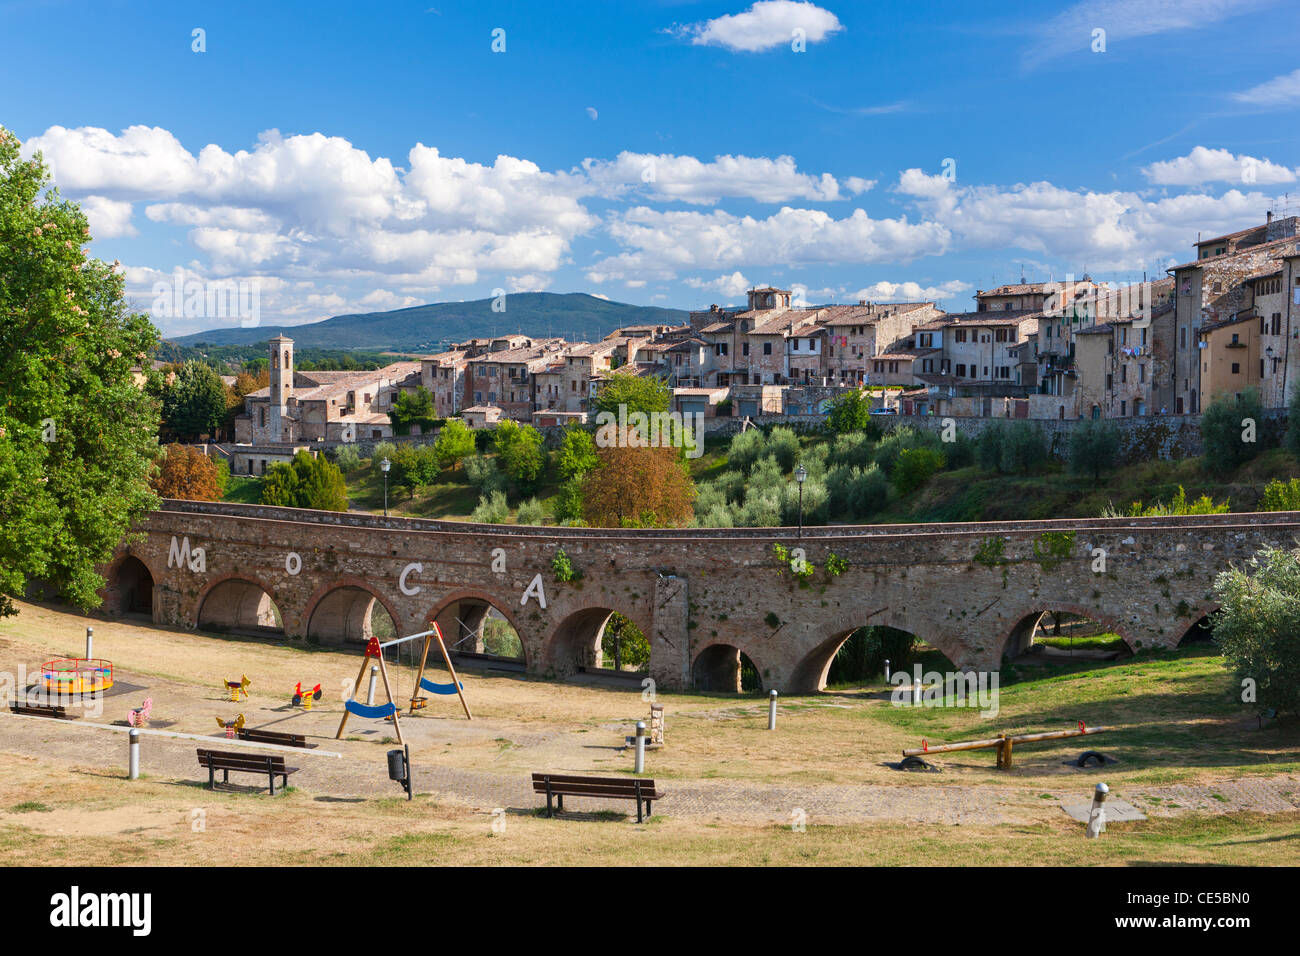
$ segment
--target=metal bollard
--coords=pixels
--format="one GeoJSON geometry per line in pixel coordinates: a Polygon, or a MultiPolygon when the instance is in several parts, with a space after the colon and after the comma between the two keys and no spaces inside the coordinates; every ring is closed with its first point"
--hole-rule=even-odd
{"type": "Polygon", "coordinates": [[[775,730],[776,726],[776,715],[778,692],[774,688],[770,693],[769,701],[768,724],[768,730],[775,730]]]}
{"type": "Polygon", "coordinates": [[[635,761],[634,772],[638,774],[644,773],[646,734],[646,725],[644,721],[638,721],[636,725],[636,738],[635,761]]]}
{"type": "Polygon", "coordinates": [[[86,630],[85,657],[88,660],[93,659],[93,627],[87,625],[86,630]]]}
{"type": "Polygon", "coordinates": [[[128,779],[135,780],[139,778],[139,745],[140,733],[136,728],[129,731],[129,760],[128,779]]]}
{"type": "Polygon", "coordinates": [[[379,670],[378,665],[372,665],[370,675],[367,697],[367,706],[374,706],[375,700],[376,686],[379,670]]]}
{"type": "Polygon", "coordinates": [[[889,684],[890,678],[890,663],[889,659],[884,659],[884,674],[885,682],[889,684]]]}
{"type": "Polygon", "coordinates": [[[1087,838],[1098,838],[1100,834],[1105,831],[1105,809],[1104,805],[1108,795],[1109,789],[1105,783],[1098,783],[1095,788],[1093,801],[1085,834],[1087,838]]]}

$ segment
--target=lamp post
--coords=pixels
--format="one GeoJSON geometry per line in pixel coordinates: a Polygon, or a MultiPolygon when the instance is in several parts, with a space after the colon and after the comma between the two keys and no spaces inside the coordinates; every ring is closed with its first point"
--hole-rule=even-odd
{"type": "Polygon", "coordinates": [[[802,487],[807,475],[806,469],[800,463],[794,472],[794,476],[798,486],[799,495],[798,506],[798,536],[802,538],[802,487]]]}
{"type": "Polygon", "coordinates": [[[384,517],[389,516],[388,503],[388,473],[391,467],[391,461],[386,457],[380,462],[380,466],[384,479],[384,517]]]}

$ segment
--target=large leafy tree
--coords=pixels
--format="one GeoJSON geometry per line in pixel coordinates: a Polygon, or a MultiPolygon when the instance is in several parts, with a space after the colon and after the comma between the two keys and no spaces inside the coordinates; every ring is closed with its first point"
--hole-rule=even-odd
{"type": "Polygon", "coordinates": [[[401,392],[390,409],[389,415],[395,435],[408,435],[413,424],[420,426],[421,434],[426,434],[431,431],[437,418],[432,397],[424,387],[420,386],[413,392],[401,392]]]}
{"type": "Polygon", "coordinates": [[[441,429],[435,446],[438,463],[443,468],[455,468],[464,459],[475,453],[475,438],[471,430],[459,418],[448,421],[441,429]]]}
{"type": "Polygon", "coordinates": [[[1257,553],[1246,568],[1234,568],[1219,575],[1214,586],[1215,596],[1222,604],[1214,619],[1214,640],[1222,650],[1226,661],[1243,683],[1243,697],[1248,701],[1247,687],[1254,690],[1254,703],[1261,709],[1274,708],[1281,712],[1300,714],[1300,552],[1267,548],[1257,553]]]}
{"type": "Polygon", "coordinates": [[[1258,390],[1249,387],[1238,396],[1226,394],[1217,395],[1201,416],[1201,431],[1205,467],[1210,473],[1222,475],[1256,457],[1263,448],[1263,411],[1258,390]]]}
{"type": "Polygon", "coordinates": [[[198,447],[172,444],[167,447],[158,472],[151,481],[151,486],[161,497],[202,501],[215,501],[221,497],[221,480],[216,463],[198,447]]]}
{"type": "Polygon", "coordinates": [[[669,411],[671,403],[671,390],[665,381],[656,377],[639,375],[629,372],[618,372],[608,376],[606,383],[590,404],[598,412],[608,412],[618,416],[621,405],[625,407],[627,414],[642,412],[646,414],[669,411]]]}
{"type": "Polygon", "coordinates": [[[95,566],[108,559],[133,522],[157,504],[147,482],[156,456],[159,410],[156,401],[137,385],[133,367],[144,366],[157,343],[157,332],[145,316],[129,313],[123,299],[123,279],[112,266],[88,256],[83,247],[90,239],[86,218],[78,206],[48,187],[48,172],[40,157],[21,160],[17,138],[0,126],[0,558],[0,614],[14,614],[12,598],[22,595],[31,581],[43,581],[78,607],[94,607],[104,583],[95,566]]]}
{"type": "Polygon", "coordinates": [[[1113,467],[1118,459],[1121,442],[1119,430],[1113,422],[1097,419],[1087,419],[1077,425],[1071,435],[1069,445],[1069,468],[1077,474],[1089,474],[1098,482],[1102,472],[1113,467]]]}
{"type": "Polygon", "coordinates": [[[599,448],[600,467],[588,472],[582,482],[584,518],[592,526],[625,528],[683,526],[691,521],[696,490],[687,470],[674,449],[659,447],[623,447],[599,448]]]}
{"type": "Polygon", "coordinates": [[[162,394],[162,412],[166,428],[180,438],[197,439],[202,435],[215,433],[226,419],[230,400],[228,390],[215,369],[204,363],[188,360],[176,372],[162,394]]]}

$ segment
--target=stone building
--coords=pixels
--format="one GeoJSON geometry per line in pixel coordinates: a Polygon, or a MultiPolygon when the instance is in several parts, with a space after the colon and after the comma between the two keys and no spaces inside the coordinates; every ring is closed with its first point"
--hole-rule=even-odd
{"type": "Polygon", "coordinates": [[[399,362],[374,371],[298,371],[294,368],[293,341],[282,334],[270,340],[270,385],[245,396],[245,411],[235,419],[235,444],[265,446],[383,438],[392,435],[388,409],[399,390],[416,386],[421,363],[399,362]]]}

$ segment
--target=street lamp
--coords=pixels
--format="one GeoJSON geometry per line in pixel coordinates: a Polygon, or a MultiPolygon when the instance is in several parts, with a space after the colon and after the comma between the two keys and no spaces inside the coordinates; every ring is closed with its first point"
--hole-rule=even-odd
{"type": "Polygon", "coordinates": [[[391,461],[386,457],[380,462],[380,466],[384,479],[384,517],[389,516],[388,505],[388,473],[391,467],[391,461]]]}
{"type": "Polygon", "coordinates": [[[807,471],[800,463],[794,472],[794,476],[797,483],[799,492],[798,517],[798,535],[801,539],[802,533],[802,486],[807,477],[807,471]]]}

